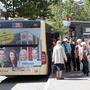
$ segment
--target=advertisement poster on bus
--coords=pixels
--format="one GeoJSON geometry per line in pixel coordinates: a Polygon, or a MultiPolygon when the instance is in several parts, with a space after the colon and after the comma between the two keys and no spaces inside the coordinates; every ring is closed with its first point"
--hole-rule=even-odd
{"type": "Polygon", "coordinates": [[[41,35],[40,28],[10,28],[6,29],[8,28],[2,28],[4,29],[0,29],[0,47],[1,45],[0,50],[0,68],[8,68],[6,69],[10,68],[13,70],[11,71],[20,70],[20,68],[26,68],[28,69],[32,67],[36,67],[41,65],[41,35]]]}

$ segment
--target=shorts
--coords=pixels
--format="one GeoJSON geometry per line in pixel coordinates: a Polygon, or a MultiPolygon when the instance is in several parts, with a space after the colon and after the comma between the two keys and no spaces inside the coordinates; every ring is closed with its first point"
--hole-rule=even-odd
{"type": "Polygon", "coordinates": [[[55,64],[55,70],[64,70],[64,64],[55,64]]]}

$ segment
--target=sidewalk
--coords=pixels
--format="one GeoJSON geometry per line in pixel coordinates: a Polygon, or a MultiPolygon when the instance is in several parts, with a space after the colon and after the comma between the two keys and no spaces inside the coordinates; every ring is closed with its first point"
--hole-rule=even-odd
{"type": "Polygon", "coordinates": [[[52,76],[51,74],[50,78],[48,80],[48,81],[44,89],[45,90],[90,90],[90,76],[87,77],[82,74],[82,72],[78,71],[80,72],[76,72],[64,73],[64,80],[57,80],[55,77],[55,75],[52,76]]]}

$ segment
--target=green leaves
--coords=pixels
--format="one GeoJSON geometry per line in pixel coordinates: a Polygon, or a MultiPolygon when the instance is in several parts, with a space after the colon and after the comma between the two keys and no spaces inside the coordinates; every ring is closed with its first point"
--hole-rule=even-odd
{"type": "Polygon", "coordinates": [[[90,20],[90,1],[88,0],[84,0],[84,6],[82,8],[73,0],[65,0],[64,2],[61,0],[53,0],[52,6],[51,4],[49,7],[51,10],[51,14],[52,12],[53,17],[50,17],[50,19],[52,23],[52,24],[60,33],[65,34],[65,33],[67,30],[66,31],[62,24],[63,19],[64,20],[67,20],[67,16],[71,16],[73,20],[82,21],[88,20],[86,21],[90,20]]]}
{"type": "Polygon", "coordinates": [[[26,17],[32,19],[34,19],[38,17],[38,16],[42,18],[44,18],[50,15],[50,9],[49,11],[48,7],[50,4],[51,3],[46,1],[48,0],[4,0],[3,2],[6,6],[7,11],[8,15],[6,13],[7,17],[16,17],[14,16],[22,17],[26,17]]]}

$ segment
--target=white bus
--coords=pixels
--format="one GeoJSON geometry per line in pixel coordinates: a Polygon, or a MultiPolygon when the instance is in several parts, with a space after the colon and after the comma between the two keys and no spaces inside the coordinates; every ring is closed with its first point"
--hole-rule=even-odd
{"type": "Polygon", "coordinates": [[[4,75],[8,76],[11,75],[47,75],[50,71],[51,60],[50,56],[51,54],[50,49],[51,41],[54,35],[55,39],[58,35],[55,36],[53,32],[53,34],[49,31],[51,30],[46,30],[46,25],[44,21],[28,20],[3,20],[5,21],[0,21],[0,75],[4,75]]]}

